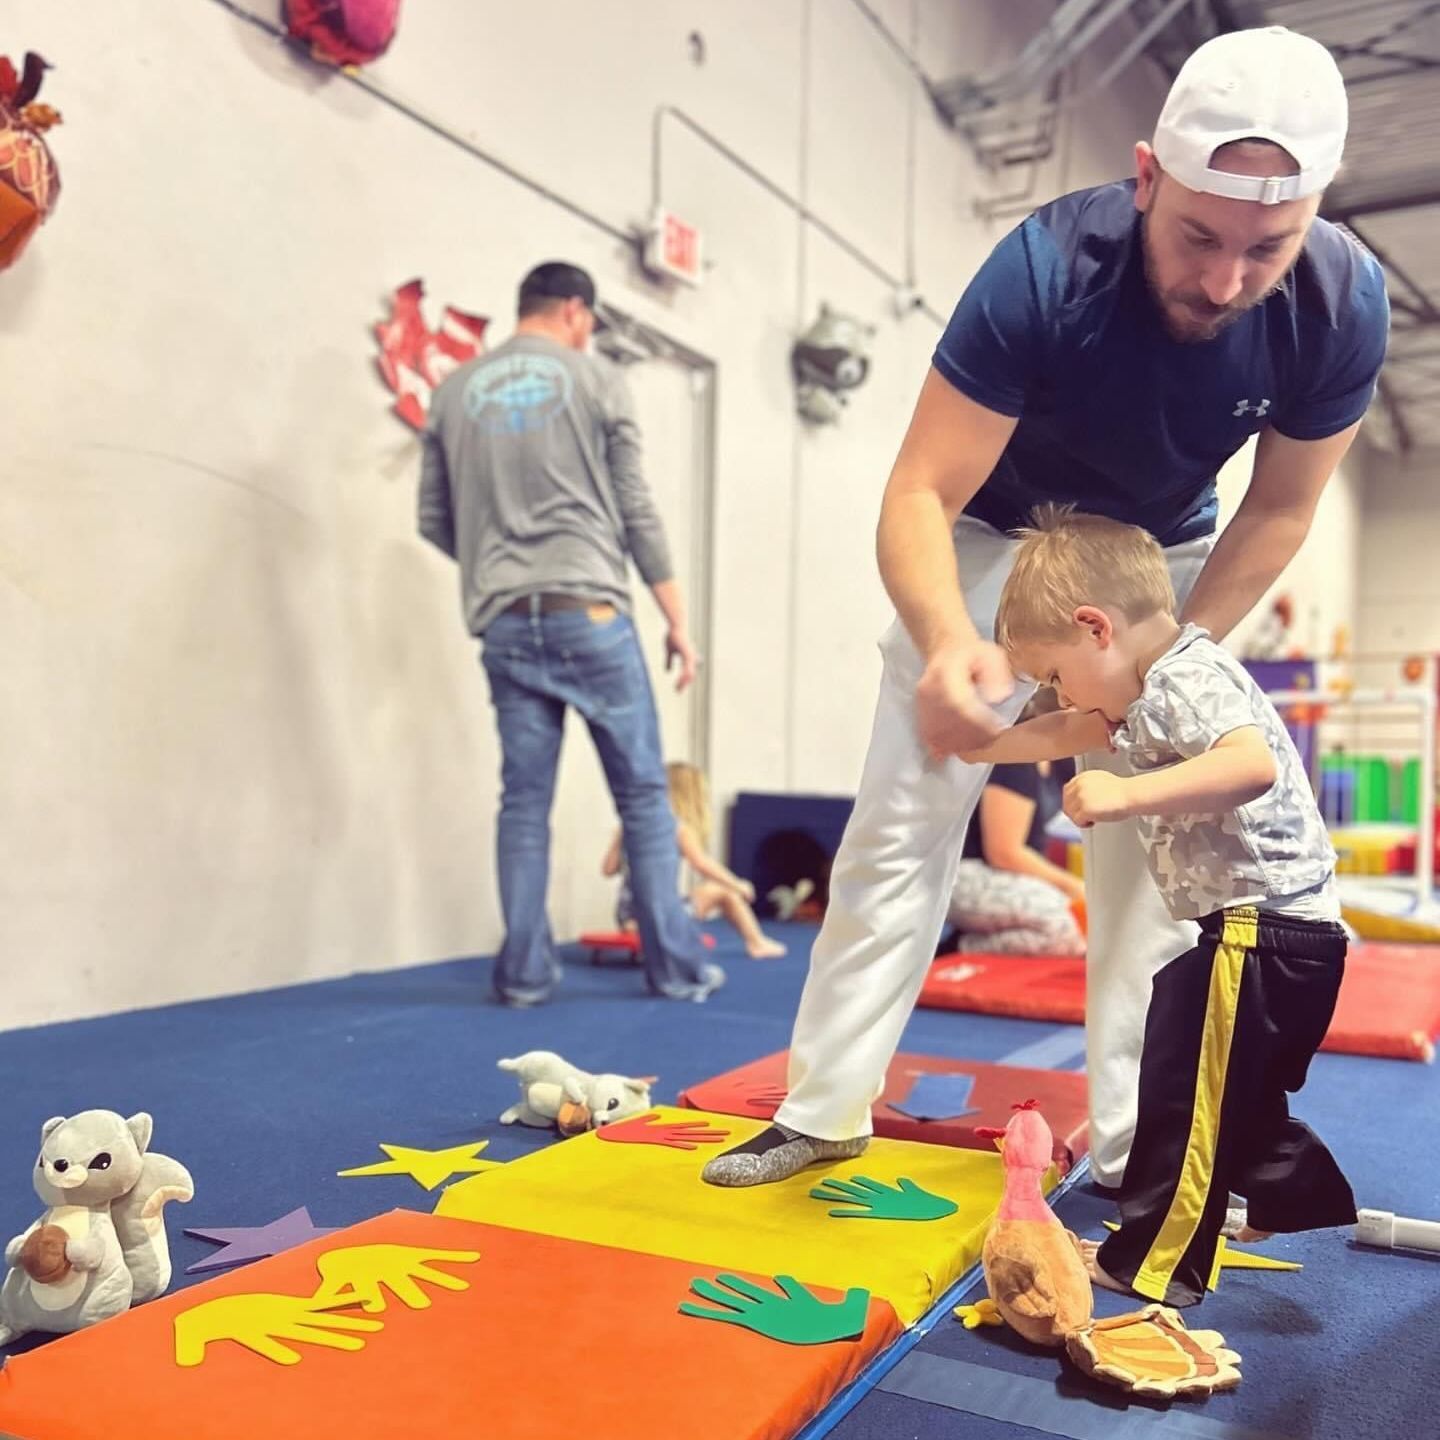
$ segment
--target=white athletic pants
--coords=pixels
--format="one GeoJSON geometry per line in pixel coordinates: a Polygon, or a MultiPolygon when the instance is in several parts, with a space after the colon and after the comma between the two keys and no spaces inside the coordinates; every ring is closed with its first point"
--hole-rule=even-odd
{"type": "MultiPolygon", "coordinates": [[[[883,674],[872,735],[853,813],[832,869],[828,910],[814,949],[792,1036],[787,1097],[776,1120],[812,1137],[838,1140],[871,1133],[871,1109],[934,955],[952,889],[965,829],[990,770],[986,766],[930,761],[916,731],[913,697],[924,663],[898,618],[882,639],[883,674]]],[[[1135,1123],[1139,1058],[1152,977],[1165,963],[1195,943],[1196,926],[1171,920],[1150,877],[1134,821],[1094,827],[1086,832],[1085,855],[1089,942],[1087,968],[1087,1049],[1092,1173],[1101,1184],[1117,1185],[1123,1175],[1135,1123]]],[[[969,612],[981,634],[989,635],[1016,541],[962,517],[955,532],[959,572],[969,612]]],[[[1179,602],[1188,594],[1211,547],[1209,538],[1174,546],[1166,552],[1179,602]]],[[[1030,692],[1022,686],[998,710],[1008,723],[1019,713],[1030,692]]],[[[1119,769],[1119,757],[1109,753],[1085,756],[1084,765],[1119,769]]]]}

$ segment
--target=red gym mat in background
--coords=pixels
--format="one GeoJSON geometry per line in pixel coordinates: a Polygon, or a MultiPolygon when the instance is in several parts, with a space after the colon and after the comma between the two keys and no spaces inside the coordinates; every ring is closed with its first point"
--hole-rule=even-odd
{"type": "Polygon", "coordinates": [[[953,954],[934,961],[917,1003],[922,1007],[958,1010],[1020,1018],[1078,1024],[1084,1023],[1085,995],[1085,960],[1081,957],[1052,957],[970,954],[953,954]]]}
{"type": "MultiPolygon", "coordinates": [[[[1351,946],[1336,1013],[1322,1048],[1326,1051],[1432,1061],[1440,1031],[1440,946],[1357,942],[1351,946]]],[[[956,955],[935,960],[919,998],[920,1006],[1066,1023],[1084,1023],[1085,961],[1078,957],[956,955]]]]}
{"type": "MultiPolygon", "coordinates": [[[[597,965],[610,961],[633,964],[641,964],[641,943],[638,931],[583,932],[576,943],[585,948],[590,962],[597,965]]],[[[716,941],[712,935],[705,933],[700,937],[706,949],[715,949],[716,941]]]]}
{"type": "MultiPolygon", "coordinates": [[[[1087,1084],[1083,1073],[1044,1070],[901,1052],[890,1063],[881,1097],[872,1108],[874,1132],[881,1137],[991,1151],[994,1141],[976,1136],[977,1127],[1004,1128],[1014,1104],[1032,1098],[1037,1100],[1055,1137],[1054,1158],[1063,1174],[1088,1151],[1087,1084]],[[969,1076],[973,1082],[966,1105],[975,1113],[925,1121],[893,1107],[909,1098],[919,1078],[926,1075],[969,1076]]],[[[677,1099],[683,1107],[765,1120],[773,1116],[785,1092],[788,1051],[781,1051],[687,1088],[677,1099]]]]}
{"type": "Polygon", "coordinates": [[[1337,1009],[1321,1049],[1330,1051],[1427,1061],[1434,1059],[1436,1038],[1440,1036],[1440,946],[1358,942],[1350,947],[1337,1009]]]}

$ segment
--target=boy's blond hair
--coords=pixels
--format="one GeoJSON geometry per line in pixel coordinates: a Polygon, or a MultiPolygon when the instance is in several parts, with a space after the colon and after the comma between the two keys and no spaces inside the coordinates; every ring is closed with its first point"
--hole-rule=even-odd
{"type": "Polygon", "coordinates": [[[703,772],[691,763],[673,762],[666,766],[670,804],[677,821],[691,829],[703,845],[708,845],[711,825],[708,786],[703,772]]]}
{"type": "Polygon", "coordinates": [[[1031,527],[1016,532],[1021,542],[1000,599],[995,628],[996,642],[1009,651],[1028,644],[1061,642],[1074,637],[1073,612],[1082,605],[1093,605],[1134,624],[1161,612],[1174,613],[1175,600],[1163,551],[1153,536],[1141,528],[1096,515],[1075,512],[1073,506],[1045,504],[1033,511],[1031,527]]]}

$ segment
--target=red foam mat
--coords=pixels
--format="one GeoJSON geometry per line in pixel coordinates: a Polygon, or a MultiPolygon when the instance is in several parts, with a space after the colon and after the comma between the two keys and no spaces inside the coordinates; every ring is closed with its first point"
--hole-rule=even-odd
{"type": "MultiPolygon", "coordinates": [[[[1440,946],[1358,942],[1351,946],[1336,1012],[1322,1049],[1327,1051],[1432,1061],[1440,1028],[1440,946]]],[[[954,955],[934,961],[918,1003],[923,1006],[1069,1023],[1084,1023],[1085,963],[1082,958],[954,955]]]]}
{"type": "Polygon", "coordinates": [[[1005,955],[957,954],[939,958],[933,963],[917,1003],[922,1007],[958,1010],[1064,1023],[1084,1023],[1085,1006],[1085,961],[1083,957],[1038,957],[1005,955]]]}
{"type": "Polygon", "coordinates": [[[1436,1037],[1440,1037],[1440,946],[1363,942],[1352,945],[1347,956],[1346,973],[1336,1010],[1322,1050],[1429,1061],[1434,1059],[1436,1037]]]}
{"type": "MultiPolygon", "coordinates": [[[[593,961],[612,954],[638,960],[641,950],[641,941],[638,931],[583,932],[578,938],[577,943],[588,950],[593,961]]],[[[700,937],[706,949],[715,949],[716,942],[713,936],[707,933],[700,937]]]]}
{"type": "MultiPolygon", "coordinates": [[[[1043,1070],[902,1052],[894,1057],[887,1072],[884,1090],[872,1108],[874,1132],[881,1137],[986,1150],[993,1148],[992,1140],[976,1136],[977,1127],[1004,1128],[1014,1103],[1035,1098],[1055,1137],[1054,1157],[1063,1173],[1088,1151],[1087,1083],[1082,1073],[1043,1070]],[[969,1102],[974,1114],[937,1120],[920,1120],[895,1108],[893,1103],[905,1100],[919,1076],[926,1074],[968,1074],[974,1081],[969,1102]]],[[[787,1078],[788,1051],[782,1051],[689,1087],[679,1097],[679,1105],[715,1113],[767,1119],[773,1116],[783,1096],[787,1078]]]]}

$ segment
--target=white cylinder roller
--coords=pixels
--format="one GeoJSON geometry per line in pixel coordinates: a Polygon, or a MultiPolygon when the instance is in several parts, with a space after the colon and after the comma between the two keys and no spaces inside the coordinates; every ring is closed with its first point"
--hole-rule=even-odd
{"type": "Polygon", "coordinates": [[[1358,1211],[1355,1238],[1359,1243],[1381,1248],[1402,1248],[1436,1252],[1440,1252],[1440,1222],[1405,1218],[1383,1211],[1364,1209],[1358,1211]]]}

